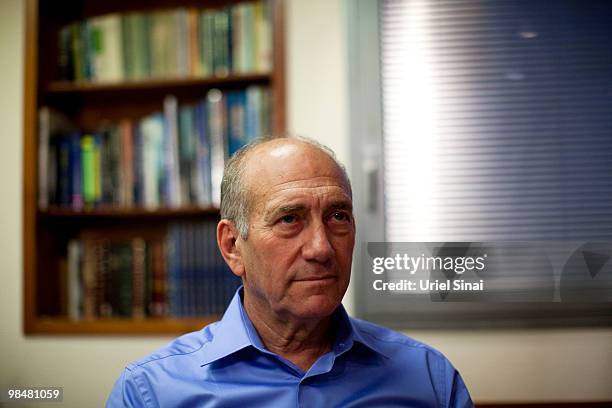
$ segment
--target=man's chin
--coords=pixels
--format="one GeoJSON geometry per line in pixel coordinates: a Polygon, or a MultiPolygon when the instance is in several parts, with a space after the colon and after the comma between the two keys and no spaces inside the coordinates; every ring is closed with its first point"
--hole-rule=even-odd
{"type": "Polygon", "coordinates": [[[322,294],[320,295],[313,295],[305,297],[301,303],[297,306],[294,314],[301,319],[313,320],[314,319],[323,319],[330,316],[340,304],[341,300],[336,297],[332,297],[322,294]]]}

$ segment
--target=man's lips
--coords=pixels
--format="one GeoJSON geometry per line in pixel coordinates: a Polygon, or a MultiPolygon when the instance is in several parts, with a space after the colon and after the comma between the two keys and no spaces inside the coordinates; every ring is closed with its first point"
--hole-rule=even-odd
{"type": "Polygon", "coordinates": [[[337,275],[325,275],[321,276],[311,276],[303,278],[297,279],[295,279],[295,281],[302,282],[313,282],[318,281],[333,280],[337,279],[337,275]]]}

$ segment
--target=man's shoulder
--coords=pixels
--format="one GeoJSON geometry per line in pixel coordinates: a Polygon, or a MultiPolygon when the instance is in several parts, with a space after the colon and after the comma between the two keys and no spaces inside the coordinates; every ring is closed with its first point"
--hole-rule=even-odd
{"type": "Polygon", "coordinates": [[[351,317],[351,321],[356,331],[371,345],[380,350],[385,354],[392,354],[387,357],[397,357],[403,353],[414,354],[426,354],[430,358],[435,358],[447,361],[446,357],[439,351],[432,347],[411,337],[404,334],[376,324],[371,322],[351,317]]]}
{"type": "Polygon", "coordinates": [[[166,345],[155,351],[129,364],[126,368],[131,371],[141,368],[150,368],[168,363],[172,364],[172,361],[178,359],[188,359],[199,353],[204,352],[206,345],[210,343],[214,336],[215,328],[219,322],[210,324],[198,331],[191,332],[178,337],[174,339],[166,345]]]}

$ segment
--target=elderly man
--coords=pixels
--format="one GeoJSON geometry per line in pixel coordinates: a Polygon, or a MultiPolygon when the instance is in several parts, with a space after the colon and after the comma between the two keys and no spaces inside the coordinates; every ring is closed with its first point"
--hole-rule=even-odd
{"type": "Polygon", "coordinates": [[[425,345],[393,331],[349,317],[340,303],[349,283],[355,232],[350,183],[345,171],[336,161],[331,152],[313,142],[299,139],[281,138],[257,141],[240,150],[226,165],[222,186],[221,219],[217,227],[217,239],[221,253],[233,272],[242,279],[243,286],[236,294],[221,321],[179,338],[155,353],[128,366],[116,383],[106,406],[188,407],[472,407],[469,394],[459,374],[442,354],[425,345]]]}

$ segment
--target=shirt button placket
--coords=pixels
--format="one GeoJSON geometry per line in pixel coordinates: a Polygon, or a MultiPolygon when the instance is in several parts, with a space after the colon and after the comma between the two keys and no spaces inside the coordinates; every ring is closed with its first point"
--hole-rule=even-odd
{"type": "Polygon", "coordinates": [[[301,380],[298,384],[298,408],[307,408],[308,406],[307,404],[308,398],[306,398],[305,392],[307,391],[308,385],[312,382],[311,377],[306,377],[301,380]]]}

